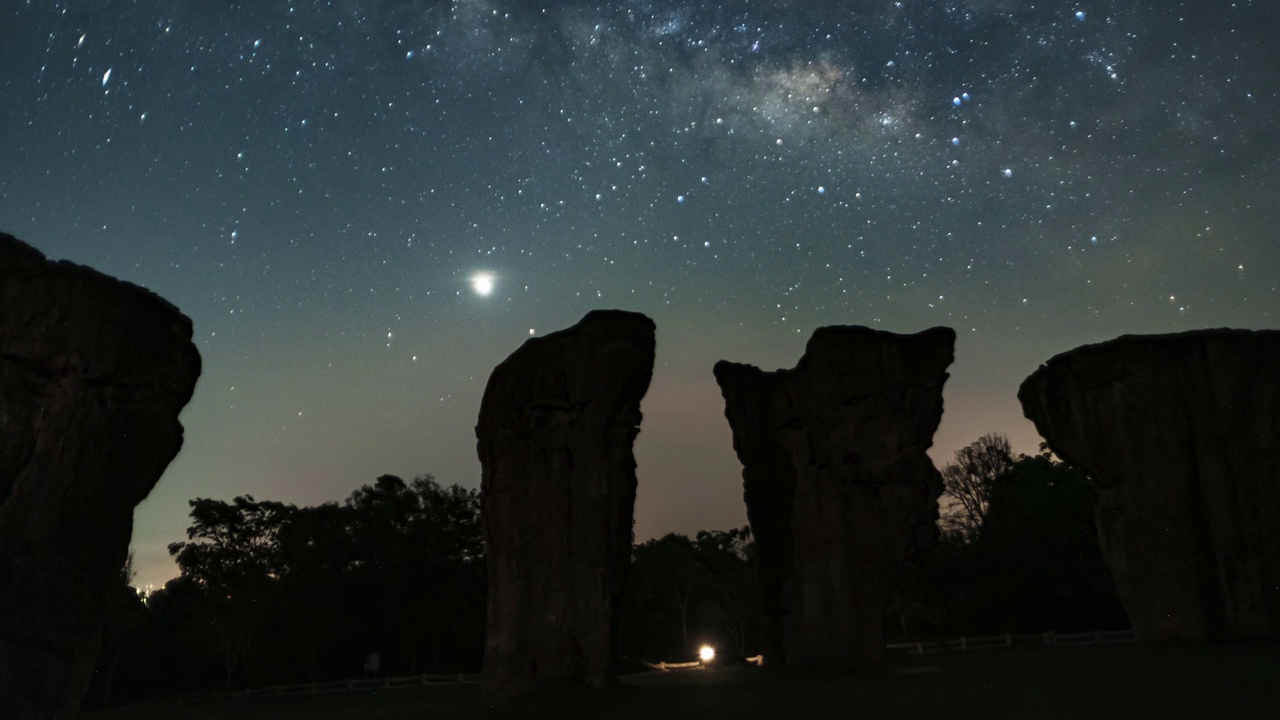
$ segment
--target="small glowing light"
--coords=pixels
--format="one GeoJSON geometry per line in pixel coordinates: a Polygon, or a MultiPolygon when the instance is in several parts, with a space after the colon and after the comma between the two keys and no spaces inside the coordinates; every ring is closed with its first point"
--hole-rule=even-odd
{"type": "Polygon", "coordinates": [[[714,648],[708,645],[704,645],[699,650],[699,658],[703,663],[707,663],[713,660],[716,654],[714,648]]]}
{"type": "Polygon", "coordinates": [[[481,296],[487,296],[491,294],[494,288],[494,276],[489,273],[478,273],[472,276],[471,281],[472,287],[475,293],[481,296]]]}
{"type": "Polygon", "coordinates": [[[532,336],[536,334],[536,329],[532,328],[531,327],[528,331],[528,335],[532,336]]]}

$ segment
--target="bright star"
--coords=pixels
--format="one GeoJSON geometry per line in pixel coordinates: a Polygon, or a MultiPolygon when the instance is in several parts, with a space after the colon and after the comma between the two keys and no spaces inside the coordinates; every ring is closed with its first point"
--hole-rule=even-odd
{"type": "Polygon", "coordinates": [[[475,293],[481,296],[487,296],[491,294],[494,288],[494,277],[491,273],[482,272],[474,274],[471,278],[472,287],[475,293]]]}

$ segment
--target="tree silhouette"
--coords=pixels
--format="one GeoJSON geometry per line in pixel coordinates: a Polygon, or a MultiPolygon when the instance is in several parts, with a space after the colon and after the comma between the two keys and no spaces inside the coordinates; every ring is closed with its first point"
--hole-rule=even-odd
{"type": "Polygon", "coordinates": [[[727,640],[736,656],[754,649],[759,634],[760,616],[760,590],[753,543],[748,527],[725,531],[700,531],[694,540],[676,533],[635,545],[623,621],[624,652],[651,660],[673,660],[690,657],[699,643],[720,639],[727,640]]]}
{"type": "Polygon", "coordinates": [[[188,541],[169,546],[184,575],[198,596],[204,640],[223,656],[224,685],[328,679],[355,676],[366,653],[379,651],[386,672],[415,673],[427,668],[438,670],[475,669],[482,653],[485,610],[485,559],[478,492],[455,486],[444,487],[425,474],[409,482],[389,474],[355,490],[344,502],[301,508],[242,495],[229,502],[199,498],[192,501],[188,541]]]}
{"type": "Polygon", "coordinates": [[[755,547],[749,526],[725,531],[699,531],[694,542],[703,570],[703,585],[707,592],[707,603],[718,616],[725,633],[731,641],[738,657],[746,658],[751,648],[751,639],[757,637],[761,610],[758,569],[755,562],[755,547]]]}
{"type": "Polygon", "coordinates": [[[238,671],[248,678],[260,634],[270,614],[272,583],[280,574],[278,537],[285,522],[296,510],[295,506],[269,501],[258,502],[250,495],[236,497],[231,503],[199,497],[189,502],[193,523],[187,532],[189,542],[172,543],[169,548],[184,575],[193,579],[202,591],[204,611],[213,642],[225,658],[225,687],[232,688],[238,671]]]}
{"type": "Polygon", "coordinates": [[[703,571],[695,547],[687,536],[671,533],[659,538],[634,546],[631,573],[631,584],[647,607],[677,617],[682,650],[691,650],[690,623],[696,591],[703,571]]]}
{"type": "Polygon", "coordinates": [[[989,433],[957,451],[953,462],[946,465],[941,471],[946,494],[955,501],[946,515],[943,530],[956,535],[965,540],[973,540],[984,524],[997,481],[1010,469],[1014,462],[1008,438],[1001,433],[989,433]]]}
{"type": "Polygon", "coordinates": [[[1126,627],[1127,622],[1097,544],[1093,491],[1086,474],[1078,468],[1055,460],[1048,452],[1006,460],[1007,439],[990,433],[956,454],[959,461],[944,471],[944,478],[964,480],[968,502],[964,510],[940,521],[951,525],[939,548],[927,558],[923,568],[901,588],[890,605],[904,636],[912,636],[913,628],[927,627],[940,634],[963,635],[1012,632],[1071,631],[1126,627]]]}
{"type": "Polygon", "coordinates": [[[1011,628],[1050,629],[1069,631],[1124,626],[1125,616],[1099,549],[1094,514],[1095,496],[1087,474],[1076,466],[1054,460],[1047,451],[1034,456],[1021,455],[996,482],[979,540],[986,564],[982,594],[988,613],[1003,612],[1003,617],[989,620],[1011,628]]]}

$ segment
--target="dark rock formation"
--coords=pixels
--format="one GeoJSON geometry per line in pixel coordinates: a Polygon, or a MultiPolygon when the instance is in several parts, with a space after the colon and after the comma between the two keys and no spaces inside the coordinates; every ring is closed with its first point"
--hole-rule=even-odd
{"type": "Polygon", "coordinates": [[[1096,512],[1100,543],[1138,638],[1196,640],[1280,634],[1280,331],[1210,330],[1167,335],[1124,336],[1102,344],[1081,347],[1053,358],[1024,381],[1018,394],[1025,412],[1057,455],[1089,471],[1098,493],[1096,512]]]}
{"type": "Polygon", "coordinates": [[[487,537],[488,577],[488,622],[481,690],[488,696],[512,696],[558,680],[580,678],[597,689],[610,684],[616,669],[622,596],[629,567],[636,480],[633,444],[641,421],[640,404],[651,379],[655,349],[655,325],[645,315],[620,311],[593,311],[574,327],[528,341],[494,370],[485,392],[477,425],[478,453],[483,467],[482,505],[487,537]]]}
{"type": "Polygon", "coordinates": [[[887,596],[906,567],[936,542],[937,500],[942,490],[941,477],[926,454],[942,413],[942,390],[953,355],[954,331],[938,327],[913,335],[900,335],[859,327],[826,327],[816,330],[796,368],[767,373],[751,366],[720,361],[713,370],[723,393],[736,451],[743,464],[744,495],[759,557],[763,606],[770,633],[767,661],[784,656],[788,663],[853,667],[880,664],[884,650],[882,621],[887,596]]]}
{"type": "Polygon", "coordinates": [[[64,718],[74,713],[91,673],[105,599],[126,558],[135,506],[146,497],[183,442],[178,415],[191,396],[201,367],[189,320],[157,295],[69,262],[48,262],[42,254],[8,235],[0,234],[0,718],[64,718]]]}

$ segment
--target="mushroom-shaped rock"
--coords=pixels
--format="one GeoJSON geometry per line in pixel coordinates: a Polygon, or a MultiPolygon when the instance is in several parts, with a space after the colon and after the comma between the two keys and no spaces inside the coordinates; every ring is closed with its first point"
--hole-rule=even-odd
{"type": "Polygon", "coordinates": [[[1087,470],[1097,490],[1096,518],[1101,547],[1138,638],[1144,640],[1207,640],[1280,634],[1280,331],[1205,330],[1165,335],[1130,335],[1056,355],[1024,381],[1018,393],[1025,413],[1056,455],[1087,470]]]}
{"type": "Polygon", "coordinates": [[[482,471],[482,510],[486,528],[488,571],[488,618],[481,691],[488,697],[511,696],[577,677],[599,689],[609,684],[616,673],[622,596],[629,568],[636,483],[633,444],[641,422],[640,403],[650,384],[655,352],[655,324],[644,315],[622,311],[592,311],[572,328],[530,339],[495,369],[485,390],[476,431],[482,471]]]}
{"type": "Polygon", "coordinates": [[[908,336],[859,327],[837,326],[817,329],[795,369],[764,372],[752,366],[721,361],[713,368],[725,401],[735,449],[743,465],[744,495],[757,549],[769,655],[792,664],[855,667],[880,664],[883,658],[883,615],[887,597],[905,570],[936,542],[941,477],[926,454],[942,415],[942,391],[953,356],[955,334],[950,328],[935,328],[908,336]]]}
{"type": "Polygon", "coordinates": [[[105,601],[126,559],[135,506],[147,496],[182,445],[183,431],[177,417],[192,395],[201,366],[189,319],[163,299],[143,289],[68,262],[49,262],[39,251],[0,232],[0,718],[64,718],[74,714],[91,674],[105,601]]]}

